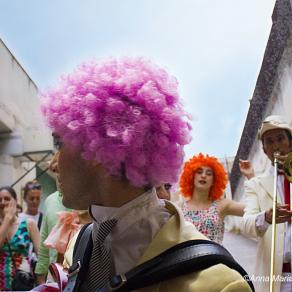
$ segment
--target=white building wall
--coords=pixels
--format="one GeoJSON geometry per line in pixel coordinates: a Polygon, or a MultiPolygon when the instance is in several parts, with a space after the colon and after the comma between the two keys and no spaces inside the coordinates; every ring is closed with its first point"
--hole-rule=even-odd
{"type": "MultiPolygon", "coordinates": [[[[15,181],[34,164],[32,163],[24,162],[23,153],[31,153],[37,151],[52,150],[52,144],[50,132],[44,125],[39,109],[38,88],[5,45],[0,38],[0,186],[12,184],[15,181]]],[[[35,178],[35,169],[19,183],[15,187],[18,194],[25,182],[35,178]]]]}
{"type": "MultiPolygon", "coordinates": [[[[273,92],[272,97],[266,111],[265,116],[266,117],[270,115],[282,115],[285,119],[290,125],[292,128],[292,37],[290,37],[286,47],[281,61],[278,70],[278,80],[273,92]]],[[[269,170],[271,164],[269,160],[262,150],[262,144],[260,140],[256,139],[250,152],[249,159],[252,163],[256,174],[257,175],[261,174],[269,170]]],[[[245,178],[241,177],[237,189],[236,193],[234,197],[238,199],[242,198],[244,189],[243,185],[244,183],[244,179],[245,178]]]]}

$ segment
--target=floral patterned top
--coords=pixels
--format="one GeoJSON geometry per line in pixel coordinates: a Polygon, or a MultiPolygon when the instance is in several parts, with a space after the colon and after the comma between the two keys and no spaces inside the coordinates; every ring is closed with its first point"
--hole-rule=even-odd
{"type": "Polygon", "coordinates": [[[224,222],[221,218],[219,214],[218,207],[220,200],[217,200],[212,202],[211,206],[207,209],[201,210],[189,210],[186,202],[184,202],[183,207],[183,213],[186,221],[190,222],[195,225],[196,228],[203,234],[211,240],[216,242],[222,244],[224,232],[224,222]]]}
{"type": "Polygon", "coordinates": [[[11,291],[11,284],[17,268],[18,268],[23,264],[29,265],[29,258],[28,254],[29,250],[29,246],[31,242],[27,226],[27,220],[21,221],[15,234],[9,241],[9,245],[6,243],[1,247],[0,252],[0,291],[11,291]]]}

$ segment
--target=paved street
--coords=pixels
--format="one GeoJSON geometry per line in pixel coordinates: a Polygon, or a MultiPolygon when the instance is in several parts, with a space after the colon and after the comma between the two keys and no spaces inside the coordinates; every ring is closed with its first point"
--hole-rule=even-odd
{"type": "Polygon", "coordinates": [[[256,241],[247,238],[239,234],[235,234],[230,232],[225,232],[224,237],[223,244],[224,246],[234,257],[243,267],[249,274],[249,275],[253,274],[255,262],[256,252],[256,245],[257,245],[256,241]]]}

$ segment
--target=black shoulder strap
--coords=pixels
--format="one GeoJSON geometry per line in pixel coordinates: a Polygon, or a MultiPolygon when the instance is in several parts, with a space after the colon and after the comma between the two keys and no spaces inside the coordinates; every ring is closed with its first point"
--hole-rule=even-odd
{"type": "Polygon", "coordinates": [[[38,221],[37,226],[40,231],[41,227],[43,217],[43,213],[41,211],[38,219],[38,221]]]}
{"type": "Polygon", "coordinates": [[[111,287],[116,291],[130,291],[142,288],[150,285],[186,274],[205,269],[217,264],[221,263],[240,273],[249,285],[252,291],[255,291],[254,287],[245,270],[238,264],[227,250],[219,244],[206,240],[191,240],[179,244],[169,249],[150,260],[134,268],[125,274],[113,277],[111,281],[111,287]]]}
{"type": "MultiPolygon", "coordinates": [[[[139,289],[173,278],[197,271],[199,271],[221,263],[240,273],[248,283],[252,291],[255,291],[254,287],[245,270],[237,263],[229,252],[222,246],[214,242],[207,240],[190,240],[174,246],[148,261],[136,267],[124,274],[114,276],[111,280],[111,288],[115,291],[130,291],[139,289]]],[[[64,292],[70,292],[74,290],[74,286],[78,290],[79,285],[82,280],[82,269],[87,271],[88,263],[92,249],[92,224],[84,225],[79,234],[74,248],[73,257],[73,263],[69,270],[69,276],[68,283],[64,292]]]]}
{"type": "Polygon", "coordinates": [[[92,235],[92,227],[93,227],[92,223],[88,223],[83,226],[80,231],[77,238],[76,242],[74,246],[73,255],[73,261],[72,265],[69,269],[68,282],[64,291],[64,292],[68,292],[77,291],[87,269],[92,250],[93,245],[92,238],[91,233],[92,235]]]}
{"type": "Polygon", "coordinates": [[[79,258],[85,250],[86,247],[91,238],[93,224],[92,223],[88,223],[83,226],[82,226],[81,230],[80,230],[75,243],[73,251],[73,263],[75,258],[79,258]]]}

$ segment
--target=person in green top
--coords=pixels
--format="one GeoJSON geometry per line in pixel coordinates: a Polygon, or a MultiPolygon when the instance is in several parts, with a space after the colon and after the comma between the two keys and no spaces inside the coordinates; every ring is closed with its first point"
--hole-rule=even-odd
{"type": "MultiPolygon", "coordinates": [[[[44,246],[44,242],[48,236],[52,229],[57,223],[58,219],[57,213],[61,211],[68,211],[72,210],[65,207],[62,202],[62,196],[60,192],[56,191],[47,197],[44,203],[44,215],[42,224],[40,232],[41,237],[38,256],[38,261],[35,269],[35,273],[37,277],[37,282],[40,284],[45,283],[50,263],[57,262],[57,251],[53,249],[50,249],[44,246]]],[[[50,170],[54,172],[56,171],[56,160],[54,156],[50,165],[50,170]]]]}
{"type": "Polygon", "coordinates": [[[39,249],[38,260],[35,271],[37,278],[38,284],[45,283],[48,270],[50,263],[56,262],[57,258],[57,251],[53,249],[49,249],[44,246],[43,243],[53,228],[57,223],[58,218],[56,214],[60,211],[67,211],[71,209],[66,208],[62,203],[62,197],[58,190],[47,197],[44,204],[44,209],[45,211],[40,233],[41,233],[41,241],[39,249]]]}

